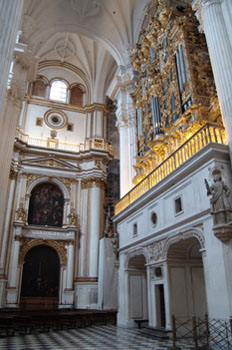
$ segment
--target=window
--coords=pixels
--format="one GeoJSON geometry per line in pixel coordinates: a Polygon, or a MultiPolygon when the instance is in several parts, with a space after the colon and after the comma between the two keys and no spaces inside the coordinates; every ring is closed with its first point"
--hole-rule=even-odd
{"type": "Polygon", "coordinates": [[[67,102],[67,85],[65,82],[56,80],[57,81],[52,82],[50,90],[50,99],[53,100],[61,102],[67,102]]]}
{"type": "Polygon", "coordinates": [[[138,232],[137,231],[137,223],[136,223],[134,224],[133,225],[133,236],[137,236],[138,232]]]}
{"type": "Polygon", "coordinates": [[[175,199],[175,213],[177,214],[182,212],[183,211],[182,206],[182,202],[181,197],[179,197],[175,199]]]}

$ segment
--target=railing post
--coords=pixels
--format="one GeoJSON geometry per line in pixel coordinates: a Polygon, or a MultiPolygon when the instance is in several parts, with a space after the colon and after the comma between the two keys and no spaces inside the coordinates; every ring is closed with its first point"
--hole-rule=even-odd
{"type": "Polygon", "coordinates": [[[208,315],[206,312],[205,317],[205,321],[206,331],[207,345],[207,349],[209,349],[209,336],[210,338],[209,326],[208,315]]]}
{"type": "Polygon", "coordinates": [[[193,340],[195,344],[195,349],[198,350],[198,342],[197,331],[197,327],[196,316],[193,316],[192,319],[193,335],[193,340]]]}
{"type": "Polygon", "coordinates": [[[173,346],[173,350],[176,350],[176,322],[174,314],[172,314],[172,338],[173,346]]]}
{"type": "Polygon", "coordinates": [[[231,336],[232,334],[232,315],[230,318],[230,324],[231,336]]]}

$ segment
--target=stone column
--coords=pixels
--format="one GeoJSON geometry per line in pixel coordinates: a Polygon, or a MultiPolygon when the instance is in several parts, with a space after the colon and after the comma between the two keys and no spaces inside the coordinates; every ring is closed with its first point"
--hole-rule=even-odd
{"type": "MultiPolygon", "coordinates": [[[[193,3],[193,9],[197,11],[196,15],[198,17],[205,34],[207,43],[216,85],[218,96],[227,137],[229,144],[231,154],[232,152],[232,71],[231,67],[232,57],[232,48],[229,35],[223,15],[221,4],[222,0],[195,0],[193,3]]],[[[231,22],[232,18],[230,18],[231,22]]]]}
{"type": "Polygon", "coordinates": [[[6,214],[3,236],[2,247],[0,257],[0,274],[4,274],[5,272],[5,262],[7,249],[8,233],[11,221],[12,206],[13,204],[15,191],[16,179],[17,173],[12,169],[10,173],[10,184],[8,196],[8,202],[6,214]]]}
{"type": "Polygon", "coordinates": [[[5,222],[6,209],[6,205],[8,194],[8,182],[13,151],[14,142],[16,127],[22,104],[21,100],[15,98],[11,91],[9,89],[5,98],[5,103],[4,112],[0,120],[0,150],[1,148],[0,157],[0,166],[1,170],[0,175],[0,191],[1,195],[0,208],[0,247],[2,241],[3,229],[5,222]]]}
{"type": "Polygon", "coordinates": [[[68,255],[67,262],[67,276],[66,285],[66,289],[71,290],[73,289],[73,265],[74,247],[74,242],[73,240],[69,240],[68,243],[68,252],[67,257],[68,255]]]}
{"type": "Polygon", "coordinates": [[[101,224],[101,214],[102,210],[101,195],[101,189],[104,184],[100,179],[95,178],[89,183],[90,189],[89,213],[89,277],[98,277],[98,264],[99,244],[101,224]]]}
{"type": "Polygon", "coordinates": [[[164,291],[165,309],[166,328],[167,329],[171,329],[171,315],[170,300],[169,290],[170,292],[169,274],[168,263],[166,262],[163,263],[163,267],[164,291]]]}
{"type": "Polygon", "coordinates": [[[119,131],[119,139],[120,147],[119,145],[120,159],[120,197],[122,197],[132,189],[133,185],[132,180],[135,174],[133,167],[135,163],[135,155],[133,151],[134,140],[135,136],[135,127],[133,121],[124,121],[120,120],[117,124],[119,131]]]}
{"type": "Polygon", "coordinates": [[[18,270],[18,262],[20,245],[20,241],[21,237],[17,235],[14,238],[14,242],[12,251],[11,266],[9,282],[9,287],[12,288],[16,288],[17,284],[18,270]]]}
{"type": "Polygon", "coordinates": [[[1,32],[0,41],[0,75],[1,79],[0,90],[0,117],[2,111],[4,98],[6,91],[7,82],[12,58],[13,52],[15,46],[17,33],[22,12],[23,4],[24,0],[0,0],[0,34],[1,32]]]}
{"type": "Polygon", "coordinates": [[[3,227],[5,219],[6,205],[7,200],[8,180],[13,152],[14,142],[18,120],[22,109],[22,103],[27,87],[28,82],[34,78],[36,72],[37,62],[30,51],[23,51],[24,44],[21,51],[15,52],[14,60],[13,77],[11,81],[10,87],[5,97],[3,109],[3,113],[0,119],[0,170],[1,168],[0,177],[0,191],[1,195],[0,208],[0,242],[2,242],[3,227]]]}
{"type": "Polygon", "coordinates": [[[133,187],[132,178],[136,175],[133,167],[136,162],[136,127],[135,129],[136,122],[135,118],[136,114],[135,111],[130,94],[133,90],[132,72],[128,72],[128,73],[118,77],[117,81],[116,92],[114,97],[117,101],[117,108],[116,113],[117,121],[116,125],[119,130],[120,141],[119,139],[120,157],[120,196],[123,197],[133,187]]]}

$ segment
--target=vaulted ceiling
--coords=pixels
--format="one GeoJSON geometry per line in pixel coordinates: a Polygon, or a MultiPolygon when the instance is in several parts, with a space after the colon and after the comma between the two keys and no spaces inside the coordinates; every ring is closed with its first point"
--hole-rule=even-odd
{"type": "MultiPolygon", "coordinates": [[[[94,91],[98,91],[99,96],[106,93],[108,86],[118,67],[130,64],[130,52],[137,40],[144,16],[147,8],[154,1],[150,0],[38,0],[24,0],[24,8],[21,26],[22,34],[20,40],[29,46],[30,51],[35,55],[39,57],[39,61],[50,61],[54,60],[62,62],[68,62],[82,70],[94,91]]],[[[170,2],[176,2],[176,0],[170,0],[170,2]]],[[[96,95],[95,100],[99,100],[96,95]]]]}

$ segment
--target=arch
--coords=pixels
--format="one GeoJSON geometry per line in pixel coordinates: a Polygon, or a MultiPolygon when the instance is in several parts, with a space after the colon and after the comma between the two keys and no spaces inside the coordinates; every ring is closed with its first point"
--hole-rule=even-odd
{"type": "Polygon", "coordinates": [[[65,199],[69,198],[70,195],[68,190],[66,186],[58,179],[54,177],[42,177],[37,179],[30,184],[27,189],[26,195],[30,197],[30,195],[32,191],[38,184],[46,182],[53,183],[57,185],[59,187],[63,194],[64,198],[65,199]]]}
{"type": "Polygon", "coordinates": [[[36,79],[32,84],[32,95],[34,96],[43,97],[41,98],[46,98],[46,89],[49,84],[49,83],[48,79],[44,76],[42,75],[38,75],[36,79]]]}
{"type": "MultiPolygon", "coordinates": [[[[46,61],[43,61],[39,63],[38,67],[38,71],[39,71],[50,68],[54,68],[58,67],[61,69],[67,70],[73,72],[76,76],[80,77],[83,81],[85,86],[85,91],[87,95],[86,104],[90,104],[90,98],[91,94],[90,92],[91,90],[90,85],[88,81],[84,72],[79,68],[70,63],[66,62],[61,62],[57,60],[50,60],[46,61]]],[[[82,84],[79,85],[83,86],[82,84]]]]}
{"type": "Polygon", "coordinates": [[[147,264],[149,260],[149,254],[147,248],[141,247],[142,248],[137,248],[137,249],[133,251],[128,253],[125,260],[125,266],[124,264],[125,269],[128,269],[130,259],[140,255],[143,255],[145,259],[146,263],[147,264]]]}
{"type": "Polygon", "coordinates": [[[83,106],[83,96],[85,92],[85,91],[81,85],[79,84],[73,84],[70,88],[70,104],[79,106],[83,106]]]}
{"type": "Polygon", "coordinates": [[[55,226],[62,227],[63,223],[64,197],[62,192],[59,187],[55,184],[50,182],[44,182],[34,187],[31,193],[28,214],[28,224],[35,225],[55,226]]]}
{"type": "Polygon", "coordinates": [[[27,253],[30,249],[39,245],[46,245],[51,247],[56,250],[57,253],[60,259],[60,264],[62,265],[66,265],[67,263],[67,257],[66,250],[64,246],[64,241],[60,241],[58,242],[53,240],[39,239],[24,239],[21,246],[19,256],[19,263],[21,266],[24,262],[25,257],[27,253]]]}
{"type": "Polygon", "coordinates": [[[65,79],[53,78],[50,83],[49,99],[52,100],[61,102],[66,103],[68,103],[68,92],[69,84],[65,79]]]}
{"type": "Polygon", "coordinates": [[[168,254],[168,249],[169,251],[170,246],[183,240],[185,240],[189,238],[196,238],[199,242],[201,249],[204,249],[205,247],[205,241],[202,230],[201,229],[191,228],[190,229],[184,232],[180,232],[176,235],[167,239],[164,244],[163,248],[162,257],[163,260],[167,260],[168,254]]]}

